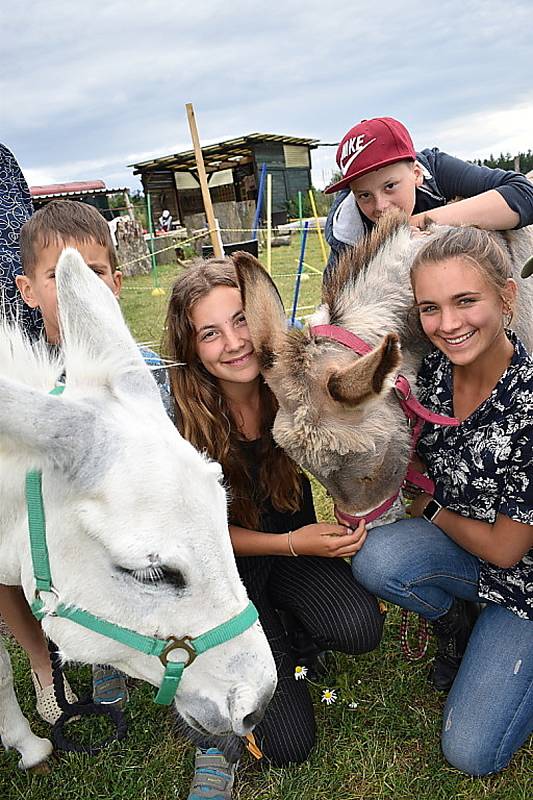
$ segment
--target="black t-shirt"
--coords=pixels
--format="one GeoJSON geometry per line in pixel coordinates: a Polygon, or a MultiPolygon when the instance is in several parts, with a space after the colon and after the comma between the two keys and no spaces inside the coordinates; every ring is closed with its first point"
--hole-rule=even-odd
{"type": "MultiPolygon", "coordinates": [[[[300,507],[296,512],[283,512],[275,509],[269,497],[261,503],[259,530],[268,533],[285,533],[316,522],[316,518],[310,482],[306,476],[302,473],[302,497],[300,507]]],[[[254,601],[264,591],[272,568],[278,556],[237,556],[236,561],[239,572],[250,597],[254,601]]],[[[259,485],[260,460],[260,449],[261,439],[253,441],[242,441],[240,445],[245,455],[254,487],[259,485]]],[[[234,524],[239,525],[238,521],[234,520],[234,524]]]]}

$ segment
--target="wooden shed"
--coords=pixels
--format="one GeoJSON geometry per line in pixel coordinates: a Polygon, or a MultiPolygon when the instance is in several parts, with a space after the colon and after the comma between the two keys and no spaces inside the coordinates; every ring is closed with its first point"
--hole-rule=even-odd
{"type": "MultiPolygon", "coordinates": [[[[223,241],[232,241],[231,229],[251,228],[255,212],[260,173],[264,162],[272,176],[273,225],[285,223],[288,217],[289,201],[296,200],[298,191],[306,192],[311,186],[311,150],[318,146],[318,140],[270,134],[254,133],[206,146],[202,150],[215,214],[223,231],[223,241]],[[229,229],[229,235],[224,236],[224,229],[229,229]]],[[[190,231],[205,226],[202,198],[193,149],[131,165],[136,175],[140,175],[145,193],[150,193],[155,220],[165,208],[190,231]]]]}

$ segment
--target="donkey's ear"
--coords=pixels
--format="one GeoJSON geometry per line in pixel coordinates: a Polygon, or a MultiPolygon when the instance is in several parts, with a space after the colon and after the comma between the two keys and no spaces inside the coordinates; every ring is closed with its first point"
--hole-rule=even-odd
{"type": "Polygon", "coordinates": [[[356,406],[378,396],[392,388],[395,375],[401,363],[401,356],[399,340],[396,334],[388,334],[379,347],[359,359],[353,364],[343,370],[333,373],[328,380],[327,386],[332,398],[345,405],[356,406]]]}
{"type": "Polygon", "coordinates": [[[105,384],[118,386],[121,390],[152,396],[156,400],[159,395],[154,381],[125,323],[117,300],[108,286],[86,265],[78,251],[72,248],[66,248],[60,257],[56,271],[58,310],[67,377],[69,385],[105,384]]]}
{"type": "Polygon", "coordinates": [[[0,376],[0,439],[3,445],[15,450],[18,456],[26,459],[28,468],[43,468],[51,465],[84,487],[93,486],[101,477],[103,464],[108,466],[119,443],[113,439],[97,408],[68,398],[68,390],[60,398],[0,376]]]}
{"type": "Polygon", "coordinates": [[[243,298],[243,305],[253,344],[259,359],[261,369],[266,375],[273,367],[286,339],[287,333],[287,324],[285,312],[282,301],[276,286],[266,271],[258,260],[248,253],[241,251],[236,251],[231,257],[235,266],[243,298]]]}

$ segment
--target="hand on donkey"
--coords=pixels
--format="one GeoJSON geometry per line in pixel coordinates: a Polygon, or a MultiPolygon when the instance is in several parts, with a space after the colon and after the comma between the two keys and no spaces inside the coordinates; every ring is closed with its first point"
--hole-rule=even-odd
{"type": "Polygon", "coordinates": [[[367,533],[365,522],[361,521],[356,530],[344,526],[327,523],[317,523],[305,526],[296,530],[292,534],[292,544],[296,555],[303,555],[346,558],[354,555],[363,546],[367,533]]]}

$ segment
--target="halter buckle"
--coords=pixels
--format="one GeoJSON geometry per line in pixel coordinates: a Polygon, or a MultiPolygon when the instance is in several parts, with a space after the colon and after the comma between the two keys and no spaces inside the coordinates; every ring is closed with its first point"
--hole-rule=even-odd
{"type": "MultiPolygon", "coordinates": [[[[397,382],[394,387],[395,394],[400,401],[407,402],[410,398],[412,394],[411,384],[407,381],[404,382],[407,384],[407,392],[405,395],[400,387],[397,382]]],[[[403,377],[402,375],[398,377],[403,377]]]]}
{"type": "Polygon", "coordinates": [[[198,654],[194,647],[192,638],[189,635],[182,638],[171,636],[165,641],[169,642],[159,656],[159,658],[164,667],[166,667],[168,663],[168,654],[174,650],[179,649],[186,651],[187,656],[187,660],[184,665],[184,668],[190,665],[194,661],[198,654]]]}
{"type": "MultiPolygon", "coordinates": [[[[36,588],[34,594],[34,605],[38,602],[42,604],[41,607],[44,608],[44,602],[41,597],[41,593],[43,592],[51,594],[56,598],[57,603],[61,602],[59,593],[54,586],[50,586],[50,587],[46,589],[42,589],[36,588]]],[[[43,612],[43,616],[50,617],[57,617],[56,611],[52,610],[51,611],[43,612]]]]}

